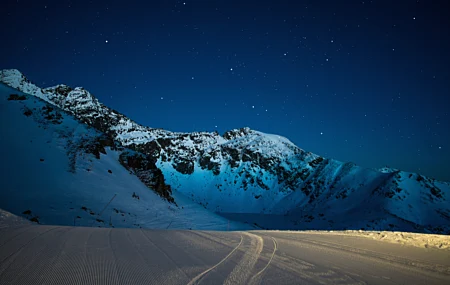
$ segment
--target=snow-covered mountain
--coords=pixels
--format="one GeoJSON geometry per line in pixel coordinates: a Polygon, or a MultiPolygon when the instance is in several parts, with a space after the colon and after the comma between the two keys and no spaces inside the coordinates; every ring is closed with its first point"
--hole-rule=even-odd
{"type": "Polygon", "coordinates": [[[179,204],[172,193],[181,194],[202,205],[209,210],[234,219],[244,220],[262,227],[286,229],[360,229],[384,229],[441,232],[450,232],[450,211],[448,203],[450,192],[450,184],[414,174],[390,169],[375,170],[362,168],[352,164],[324,158],[301,149],[285,138],[260,132],[246,128],[231,130],[222,135],[204,132],[178,133],[142,126],[102,104],[84,88],[73,88],[63,85],[42,89],[29,81],[18,70],[2,70],[0,74],[0,81],[25,93],[33,95],[64,110],[82,122],[105,134],[100,145],[108,141],[118,142],[118,147],[125,147],[131,150],[121,156],[122,165],[130,168],[144,182],[168,201],[179,204]],[[148,176],[148,170],[162,179],[156,187],[148,176]]]}
{"type": "Polygon", "coordinates": [[[104,134],[85,124],[58,108],[33,96],[24,94],[0,83],[0,176],[0,228],[5,221],[2,209],[40,224],[112,227],[128,227],[224,230],[248,229],[253,227],[239,223],[232,222],[207,210],[175,191],[171,191],[159,170],[154,167],[147,167],[140,154],[132,150],[121,147],[108,138],[104,134]],[[138,179],[141,175],[147,179],[144,184],[138,179]],[[165,195],[176,200],[176,204],[169,201],[165,195]]]}

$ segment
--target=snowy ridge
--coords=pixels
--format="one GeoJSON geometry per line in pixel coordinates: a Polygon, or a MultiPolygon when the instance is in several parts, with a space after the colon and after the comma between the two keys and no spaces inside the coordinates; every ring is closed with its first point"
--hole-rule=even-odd
{"type": "Polygon", "coordinates": [[[0,77],[6,84],[32,95],[41,94],[46,100],[72,114],[83,122],[106,134],[124,146],[146,155],[163,172],[166,183],[177,193],[181,193],[207,209],[235,219],[242,219],[266,228],[293,229],[380,229],[450,233],[450,210],[448,204],[450,193],[449,184],[424,177],[420,175],[387,168],[378,170],[361,168],[352,163],[346,163],[321,157],[297,147],[287,139],[280,136],[267,134],[246,128],[236,129],[226,132],[222,136],[215,132],[178,133],[141,126],[123,115],[103,105],[91,94],[82,88],[72,89],[64,85],[42,89],[33,85],[18,71],[0,71],[0,77]]]}
{"type": "Polygon", "coordinates": [[[130,150],[117,148],[113,145],[104,147],[97,143],[105,138],[102,133],[84,124],[65,112],[29,95],[10,96],[16,91],[0,83],[0,121],[9,123],[1,124],[0,154],[2,158],[0,165],[1,180],[0,195],[0,227],[19,225],[20,221],[7,219],[5,210],[25,218],[35,223],[58,225],[106,227],[199,229],[208,230],[218,229],[225,230],[250,229],[250,226],[229,221],[210,212],[174,191],[172,195],[176,201],[176,205],[162,198],[141,182],[131,170],[120,164],[120,156],[130,150]]]}
{"type": "Polygon", "coordinates": [[[43,90],[32,83],[19,71],[15,69],[8,69],[0,71],[0,81],[4,83],[25,93],[30,94],[42,99],[47,102],[52,103],[49,97],[49,94],[45,94],[43,90]]]}
{"type": "Polygon", "coordinates": [[[115,111],[102,104],[89,92],[81,87],[72,88],[62,84],[52,87],[42,89],[29,81],[21,72],[15,69],[0,70],[0,81],[8,85],[25,93],[36,96],[68,112],[87,123],[94,126],[104,132],[113,131],[117,134],[116,139],[120,141],[125,145],[131,143],[135,143],[143,141],[147,138],[143,133],[148,131],[149,128],[143,127],[115,111]]]}

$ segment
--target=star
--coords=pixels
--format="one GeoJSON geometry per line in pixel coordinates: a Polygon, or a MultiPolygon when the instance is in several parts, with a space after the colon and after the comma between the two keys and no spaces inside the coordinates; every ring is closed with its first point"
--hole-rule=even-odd
{"type": "Polygon", "coordinates": [[[161,97],[161,101],[162,100],[165,98],[161,97]]]}
{"type": "Polygon", "coordinates": [[[191,79],[194,80],[194,77],[192,75],[191,79]]]}
{"type": "Polygon", "coordinates": [[[320,132],[320,135],[323,135],[323,132],[320,132]]]}
{"type": "Polygon", "coordinates": [[[230,68],[230,71],[233,71],[233,68],[230,68]]]}
{"type": "Polygon", "coordinates": [[[108,40],[105,40],[105,43],[108,43],[108,40]]]}

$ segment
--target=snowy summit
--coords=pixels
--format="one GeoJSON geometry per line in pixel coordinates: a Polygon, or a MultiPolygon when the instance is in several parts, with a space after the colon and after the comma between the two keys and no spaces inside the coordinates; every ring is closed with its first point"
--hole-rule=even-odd
{"type": "MultiPolygon", "coordinates": [[[[122,187],[117,193],[129,192],[131,202],[121,206],[132,210],[140,202],[134,223],[116,221],[116,225],[129,226],[162,227],[162,224],[148,222],[156,215],[152,208],[159,204],[161,215],[170,215],[174,225],[181,228],[196,227],[197,214],[188,222],[179,222],[180,217],[190,209],[207,213],[212,229],[228,219],[263,228],[284,229],[381,229],[448,233],[450,221],[448,202],[450,191],[449,184],[415,174],[387,168],[379,170],[361,168],[356,165],[322,157],[299,148],[286,138],[245,128],[231,130],[223,134],[202,132],[179,133],[143,126],[104,105],[82,87],[73,88],[63,85],[46,88],[36,86],[17,70],[0,70],[0,81],[5,84],[2,88],[3,104],[8,111],[2,113],[2,122],[8,122],[1,131],[10,134],[2,142],[2,156],[8,156],[13,145],[20,141],[13,149],[24,148],[27,154],[19,158],[24,161],[13,171],[32,171],[27,162],[37,144],[35,137],[43,137],[39,148],[45,149],[47,139],[54,143],[52,155],[59,157],[43,175],[50,175],[56,171],[70,182],[65,197],[45,205],[61,210],[63,204],[73,209],[82,208],[83,219],[99,223],[93,217],[102,216],[100,203],[118,217],[124,217],[122,210],[107,203],[114,195],[117,187],[122,187]],[[97,189],[93,168],[104,169],[113,165],[115,180],[106,174],[111,189],[97,189]],[[62,165],[67,157],[76,162],[69,175],[60,173],[62,165]],[[45,117],[51,117],[57,124],[41,126],[45,117]],[[83,203],[91,198],[99,200],[89,207],[83,203]],[[67,151],[76,145],[77,150],[67,151]],[[103,197],[94,197],[101,192],[103,197]],[[71,202],[78,205],[70,207],[71,202]],[[35,123],[30,123],[31,116],[35,123]]],[[[32,175],[28,184],[13,180],[11,188],[18,191],[16,199],[21,199],[23,187],[33,188],[36,183],[45,183],[32,175]]],[[[3,203],[0,207],[23,216],[33,216],[25,210],[3,203]]],[[[46,223],[53,221],[48,208],[35,207],[46,214],[39,221],[46,223]]],[[[3,191],[1,198],[3,202],[11,193],[3,191]]],[[[2,165],[2,172],[12,173],[6,165],[2,165]]],[[[68,223],[69,217],[61,218],[60,224],[68,223]]],[[[234,228],[244,227],[245,224],[235,223],[234,228]]],[[[109,226],[104,216],[102,226],[109,226]]],[[[207,228],[204,221],[201,228],[207,228]]]]}

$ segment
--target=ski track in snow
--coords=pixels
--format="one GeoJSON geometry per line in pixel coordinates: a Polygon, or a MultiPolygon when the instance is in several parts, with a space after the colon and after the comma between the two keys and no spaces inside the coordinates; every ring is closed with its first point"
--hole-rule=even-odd
{"type": "Polygon", "coordinates": [[[250,284],[259,284],[261,281],[264,271],[268,268],[272,261],[274,257],[277,250],[277,243],[275,238],[273,237],[271,237],[272,241],[273,241],[274,247],[273,252],[270,258],[270,259],[264,268],[262,269],[252,277],[249,283],[250,284]]]}
{"type": "Polygon", "coordinates": [[[263,238],[257,235],[252,234],[247,232],[242,233],[247,237],[246,242],[246,247],[244,247],[244,255],[224,282],[223,284],[227,285],[238,284],[246,284],[248,279],[252,273],[256,263],[260,256],[264,243],[263,238]]]}
{"type": "Polygon", "coordinates": [[[207,278],[207,274],[214,270],[220,270],[221,265],[231,260],[237,260],[232,270],[222,283],[228,285],[235,284],[260,284],[264,271],[268,268],[272,261],[277,250],[277,243],[275,239],[271,237],[274,247],[271,255],[265,266],[255,274],[255,267],[258,261],[262,258],[261,253],[264,247],[264,237],[247,232],[240,232],[240,243],[226,256],[218,263],[199,274],[190,281],[187,285],[200,284],[202,280],[207,278]],[[237,256],[233,258],[235,252],[241,252],[242,256],[237,256]]]}
{"type": "Polygon", "coordinates": [[[241,238],[239,243],[228,255],[224,257],[221,261],[210,268],[202,272],[193,278],[188,284],[188,285],[199,284],[202,277],[206,274],[212,270],[213,270],[228,259],[241,245],[243,241],[243,237],[241,234],[240,238],[241,238]]]}

